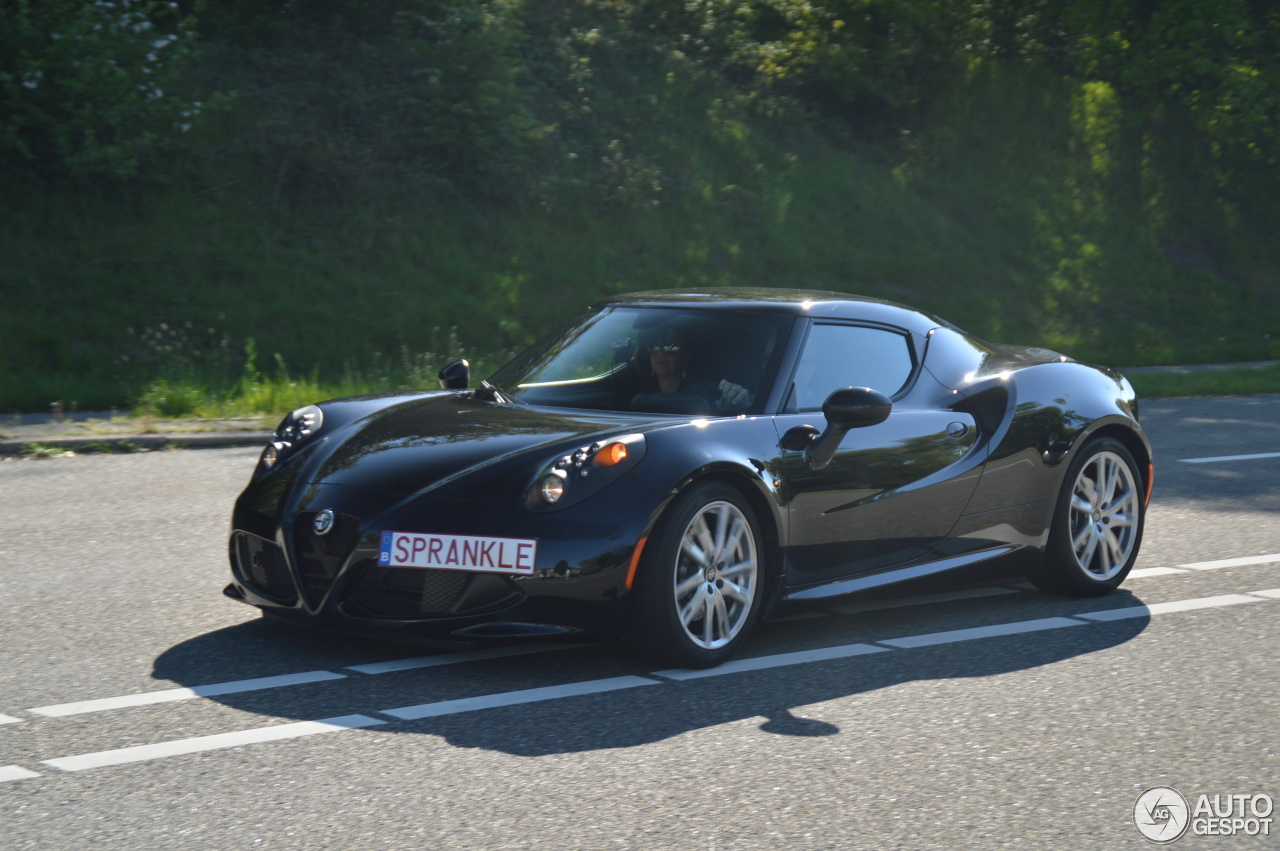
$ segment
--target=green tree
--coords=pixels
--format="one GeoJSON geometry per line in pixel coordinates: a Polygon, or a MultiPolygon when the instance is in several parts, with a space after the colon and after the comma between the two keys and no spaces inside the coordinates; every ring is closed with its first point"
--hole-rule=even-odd
{"type": "Polygon", "coordinates": [[[192,18],[175,4],[150,0],[8,0],[0,8],[0,163],[12,170],[33,172],[45,178],[133,177],[144,160],[189,127],[202,105],[183,98],[177,91],[193,47],[192,18]]]}
{"type": "Polygon", "coordinates": [[[340,191],[347,197],[362,184],[378,193],[393,185],[416,193],[499,194],[509,173],[518,169],[533,131],[519,96],[520,61],[513,47],[520,35],[514,0],[292,0],[269,4],[240,0],[227,0],[201,16],[209,46],[200,70],[222,90],[235,93],[236,104],[222,142],[240,158],[254,161],[277,197],[340,191]]]}

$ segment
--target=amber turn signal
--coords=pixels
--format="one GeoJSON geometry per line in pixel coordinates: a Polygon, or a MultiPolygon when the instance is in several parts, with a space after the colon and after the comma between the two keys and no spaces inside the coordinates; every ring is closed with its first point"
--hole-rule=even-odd
{"type": "Polygon", "coordinates": [[[597,466],[604,467],[612,466],[624,460],[627,456],[627,447],[624,443],[615,442],[602,447],[596,454],[594,459],[597,466]]]}

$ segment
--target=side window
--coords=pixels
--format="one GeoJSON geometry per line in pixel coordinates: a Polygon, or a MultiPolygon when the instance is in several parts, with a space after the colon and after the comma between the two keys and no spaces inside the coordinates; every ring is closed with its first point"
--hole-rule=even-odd
{"type": "Polygon", "coordinates": [[[846,386],[869,387],[892,397],[902,388],[912,373],[913,362],[908,341],[905,335],[881,329],[842,325],[820,324],[812,328],[795,373],[794,408],[800,410],[820,409],[827,396],[835,390],[846,386]]]}

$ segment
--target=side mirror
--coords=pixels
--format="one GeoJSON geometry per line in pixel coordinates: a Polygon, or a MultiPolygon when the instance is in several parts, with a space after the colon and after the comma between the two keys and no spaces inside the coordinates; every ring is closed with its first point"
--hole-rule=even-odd
{"type": "Polygon", "coordinates": [[[823,413],[829,424],[838,424],[846,430],[879,424],[887,419],[892,409],[892,401],[882,393],[868,388],[847,387],[832,392],[823,403],[823,413]]]}
{"type": "Polygon", "coordinates": [[[835,391],[828,396],[823,405],[823,413],[827,423],[826,429],[814,438],[804,453],[813,470],[825,469],[848,430],[876,425],[885,421],[892,410],[892,401],[882,393],[868,388],[846,387],[835,391]]]}
{"type": "Polygon", "coordinates": [[[469,385],[470,372],[469,361],[462,359],[448,364],[439,371],[438,378],[442,389],[467,389],[469,385]]]}

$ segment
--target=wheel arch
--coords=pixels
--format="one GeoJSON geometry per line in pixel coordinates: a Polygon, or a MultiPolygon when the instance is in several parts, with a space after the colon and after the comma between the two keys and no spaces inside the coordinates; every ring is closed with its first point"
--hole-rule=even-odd
{"type": "MultiPolygon", "coordinates": [[[[669,490],[653,514],[641,562],[645,565],[636,578],[630,635],[648,653],[665,664],[702,669],[719,663],[734,651],[763,617],[775,595],[773,591],[777,545],[777,520],[768,504],[767,483],[727,462],[716,465],[690,473],[669,490]],[[678,575],[681,546],[677,538],[685,533],[683,526],[717,500],[731,499],[754,515],[755,534],[760,540],[759,558],[765,562],[754,583],[756,591],[747,611],[733,606],[732,625],[718,617],[720,646],[701,643],[691,630],[690,624],[701,619],[706,638],[715,630],[709,608],[683,610],[672,595],[678,575]]],[[[724,604],[718,606],[725,620],[730,617],[724,604]]]]}
{"type": "Polygon", "coordinates": [[[1101,596],[1117,588],[1128,575],[1139,554],[1145,525],[1145,496],[1126,487],[1118,490],[1093,488],[1083,497],[1093,508],[1076,509],[1074,494],[1088,463],[1107,454],[1118,461],[1117,449],[1132,457],[1137,481],[1133,484],[1138,490],[1150,481],[1150,448],[1141,432],[1115,421],[1085,430],[1069,452],[1058,499],[1054,505],[1049,535],[1042,558],[1027,566],[1027,575],[1033,584],[1045,591],[1087,597],[1101,596]],[[1115,530],[1099,517],[1124,509],[1124,502],[1135,499],[1137,520],[1122,524],[1115,530]],[[1123,561],[1105,557],[1109,544],[1101,543],[1104,537],[1114,542],[1115,551],[1123,554],[1123,561]],[[1093,567],[1096,546],[1102,549],[1101,576],[1093,567]],[[1093,514],[1077,527],[1071,518],[1073,512],[1088,513],[1093,514]],[[1082,559],[1080,548],[1088,545],[1082,559]],[[1095,531],[1085,534],[1093,526],[1095,531]]]}
{"type": "Polygon", "coordinates": [[[1076,451],[1082,448],[1088,441],[1101,437],[1108,437],[1116,440],[1128,449],[1138,467],[1138,471],[1146,494],[1150,493],[1154,471],[1152,450],[1149,444],[1141,434],[1123,422],[1111,421],[1087,432],[1077,444],[1076,451]]]}

